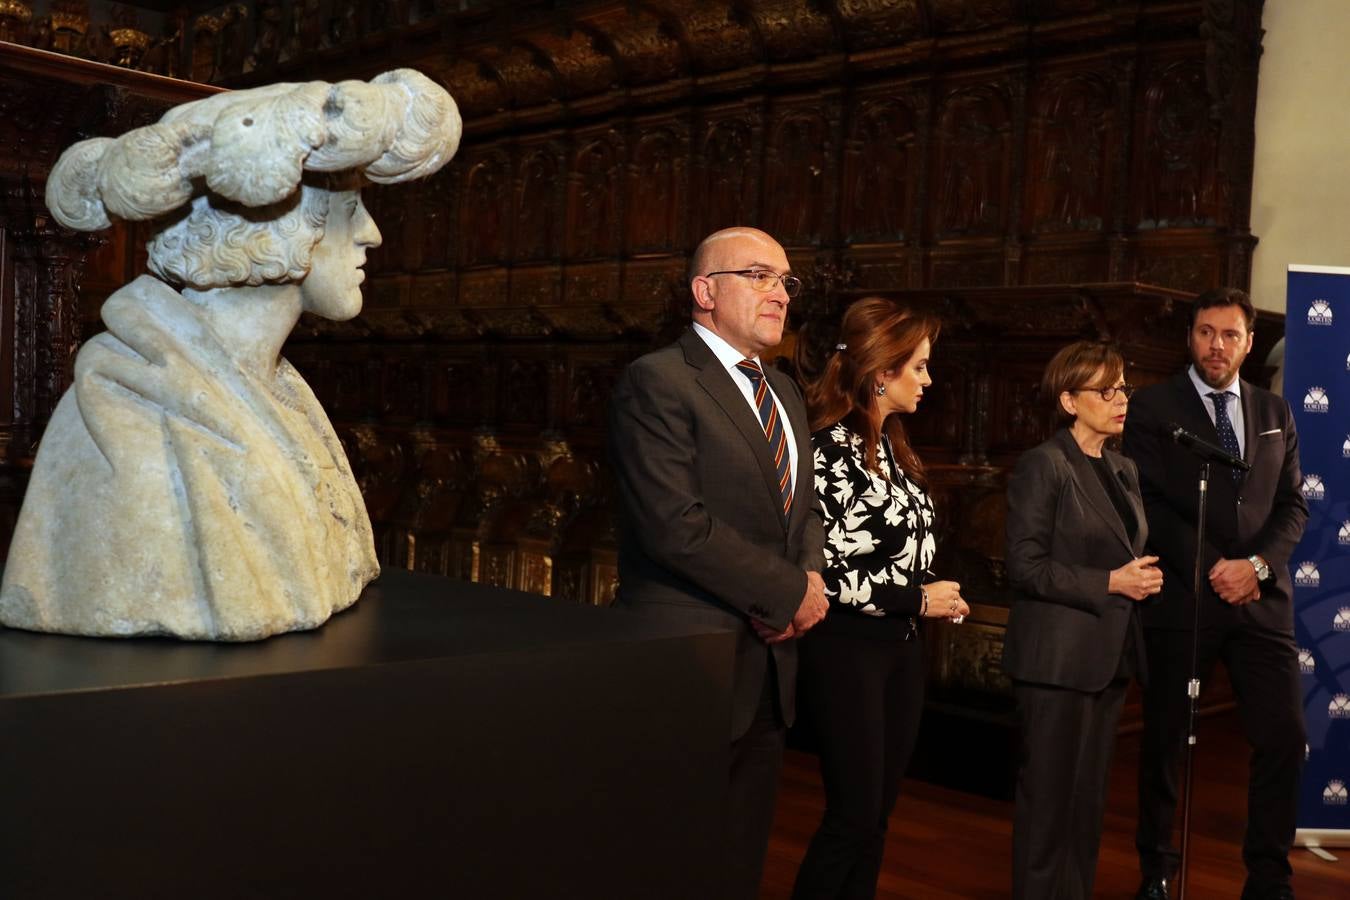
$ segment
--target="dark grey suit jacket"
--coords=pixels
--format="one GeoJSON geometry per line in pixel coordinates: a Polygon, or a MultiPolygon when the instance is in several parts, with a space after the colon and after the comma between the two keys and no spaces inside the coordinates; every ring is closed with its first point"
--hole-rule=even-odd
{"type": "Polygon", "coordinates": [[[1131,541],[1120,517],[1088,460],[1065,428],[1022,456],[1009,480],[1006,561],[1010,580],[1020,593],[1012,605],[1005,641],[1002,669],[1012,678],[1089,692],[1102,691],[1118,671],[1135,600],[1108,592],[1109,572],[1142,554],[1148,531],[1135,465],[1123,455],[1104,449],[1103,456],[1126,497],[1140,526],[1131,541]]]}
{"type": "MultiPolygon", "coordinates": [[[[1244,454],[1252,469],[1235,482],[1222,466],[1210,466],[1200,617],[1202,629],[1244,621],[1281,634],[1293,636],[1292,588],[1288,564],[1308,520],[1307,504],[1302,495],[1297,433],[1287,401],[1244,380],[1241,385],[1245,437],[1244,454]],[[1212,591],[1205,576],[1218,558],[1243,559],[1258,553],[1268,562],[1277,577],[1263,588],[1259,602],[1232,608],[1212,591]]],[[[1190,629],[1194,620],[1193,586],[1198,514],[1197,483],[1201,460],[1164,436],[1163,427],[1173,422],[1218,446],[1220,438],[1185,370],[1169,380],[1139,390],[1130,402],[1122,450],[1138,464],[1144,501],[1152,531],[1151,550],[1158,555],[1165,575],[1161,602],[1146,608],[1143,623],[1150,628],[1190,629]]]]}
{"type": "Polygon", "coordinates": [[[750,618],[759,619],[778,631],[788,627],[806,591],[806,572],[823,568],[823,525],[813,481],[813,458],[805,406],[794,381],[770,365],[765,374],[793,429],[796,446],[795,496],[790,516],[784,518],[773,461],[760,421],[709,346],[690,328],[676,343],[638,359],[621,374],[610,398],[609,452],[619,491],[620,539],[618,604],[667,620],[732,628],[738,632],[731,731],[733,739],[745,733],[753,719],[772,660],[777,670],[780,707],[788,725],[795,712],[796,641],[766,646],[751,629],[750,618]]]}

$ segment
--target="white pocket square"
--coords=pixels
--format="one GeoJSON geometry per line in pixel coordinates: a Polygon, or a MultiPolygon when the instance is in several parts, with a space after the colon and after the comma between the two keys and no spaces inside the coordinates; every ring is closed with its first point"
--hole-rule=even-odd
{"type": "Polygon", "coordinates": [[[1282,429],[1277,428],[1261,432],[1257,435],[1260,437],[1281,433],[1282,429]]]}

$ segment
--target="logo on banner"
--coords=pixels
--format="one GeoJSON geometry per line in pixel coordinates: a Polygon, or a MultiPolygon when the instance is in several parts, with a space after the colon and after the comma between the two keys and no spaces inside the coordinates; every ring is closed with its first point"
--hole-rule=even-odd
{"type": "Polygon", "coordinates": [[[1329,411],[1329,399],[1324,388],[1319,386],[1313,386],[1308,389],[1304,399],[1304,406],[1305,412],[1316,413],[1324,413],[1329,411]]]}
{"type": "Polygon", "coordinates": [[[1341,526],[1338,532],[1337,539],[1339,544],[1344,545],[1350,545],[1350,520],[1346,520],[1341,526]]]}
{"type": "Polygon", "coordinates": [[[1307,321],[1309,325],[1322,326],[1331,326],[1333,322],[1333,312],[1330,305],[1330,301],[1323,299],[1313,299],[1307,315],[1307,321]]]}
{"type": "Polygon", "coordinates": [[[1350,607],[1343,607],[1338,610],[1333,619],[1333,629],[1336,631],[1350,631],[1350,607]]]}
{"type": "Polygon", "coordinates": [[[1343,456],[1350,459],[1350,436],[1347,436],[1347,438],[1343,445],[1342,452],[1343,450],[1343,456]]]}
{"type": "Polygon", "coordinates": [[[1344,782],[1338,779],[1332,779],[1327,784],[1323,792],[1323,801],[1325,805],[1346,805],[1348,800],[1350,800],[1350,795],[1344,782]]]}
{"type": "Polygon", "coordinates": [[[1300,648],[1298,654],[1298,661],[1301,673],[1306,674],[1313,674],[1315,671],[1315,661],[1310,651],[1304,648],[1300,648]]]}
{"type": "Polygon", "coordinates": [[[1294,581],[1296,585],[1306,587],[1316,587],[1320,585],[1320,575],[1315,561],[1307,561],[1299,564],[1294,576],[1294,581]]]}
{"type": "Polygon", "coordinates": [[[1329,704],[1328,711],[1328,715],[1332,718],[1350,718],[1350,695],[1342,693],[1334,696],[1329,704]]]}
{"type": "Polygon", "coordinates": [[[1305,474],[1300,490],[1303,496],[1309,500],[1320,500],[1325,499],[1325,487],[1320,475],[1313,473],[1305,474]]]}

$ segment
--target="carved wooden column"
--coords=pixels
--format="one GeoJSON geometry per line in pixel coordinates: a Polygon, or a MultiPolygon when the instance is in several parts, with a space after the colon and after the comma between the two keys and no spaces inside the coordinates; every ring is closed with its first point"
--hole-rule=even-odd
{"type": "Polygon", "coordinates": [[[1228,228],[1226,257],[1223,262],[1223,285],[1245,289],[1250,285],[1251,258],[1257,240],[1250,232],[1250,214],[1255,135],[1254,128],[1258,70],[1264,32],[1260,25],[1265,0],[1205,0],[1201,34],[1205,41],[1205,71],[1212,116],[1220,122],[1218,179],[1228,204],[1226,215],[1228,228]]]}

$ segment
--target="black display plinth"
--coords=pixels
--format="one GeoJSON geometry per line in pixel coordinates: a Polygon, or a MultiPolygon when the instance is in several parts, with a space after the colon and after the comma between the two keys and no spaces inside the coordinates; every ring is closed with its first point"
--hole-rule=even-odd
{"type": "Polygon", "coordinates": [[[17,898],[268,898],[672,898],[707,897],[717,853],[726,780],[733,636],[729,633],[675,629],[627,614],[393,570],[369,588],[359,603],[318,630],[245,645],[75,638],[2,631],[0,643],[0,895],[17,898]]]}

